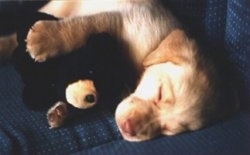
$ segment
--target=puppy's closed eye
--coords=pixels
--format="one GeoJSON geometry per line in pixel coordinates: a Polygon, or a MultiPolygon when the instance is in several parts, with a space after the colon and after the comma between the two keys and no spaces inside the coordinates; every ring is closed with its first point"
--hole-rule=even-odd
{"type": "Polygon", "coordinates": [[[156,106],[160,107],[162,105],[168,106],[172,106],[175,102],[175,96],[174,98],[173,88],[171,87],[171,83],[169,86],[167,83],[163,83],[159,88],[158,93],[158,95],[155,101],[156,106]]]}

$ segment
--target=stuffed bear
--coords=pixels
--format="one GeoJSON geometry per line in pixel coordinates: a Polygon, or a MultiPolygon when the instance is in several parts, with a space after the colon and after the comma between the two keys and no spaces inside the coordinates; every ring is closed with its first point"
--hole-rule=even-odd
{"type": "Polygon", "coordinates": [[[23,94],[23,101],[30,109],[37,110],[48,110],[47,116],[50,127],[53,128],[61,126],[67,119],[82,111],[95,105],[102,105],[114,109],[119,101],[127,93],[134,88],[135,84],[136,73],[133,69],[132,65],[129,61],[129,56],[124,54],[120,45],[113,37],[107,34],[97,34],[90,37],[86,45],[67,55],[52,59],[42,63],[35,62],[26,51],[26,44],[25,39],[28,31],[37,20],[57,20],[55,17],[41,13],[35,13],[26,17],[24,15],[20,17],[19,25],[17,29],[17,39],[19,44],[12,56],[14,65],[17,71],[19,72],[24,83],[23,94]]]}

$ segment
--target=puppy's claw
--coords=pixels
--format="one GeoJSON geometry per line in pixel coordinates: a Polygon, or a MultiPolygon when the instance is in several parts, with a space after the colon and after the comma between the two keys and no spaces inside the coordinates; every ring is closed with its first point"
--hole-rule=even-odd
{"type": "Polygon", "coordinates": [[[44,62],[47,60],[44,58],[43,58],[34,57],[33,60],[34,58],[35,62],[41,62],[39,63],[44,62]]]}
{"type": "Polygon", "coordinates": [[[30,53],[30,57],[36,61],[36,56],[31,54],[30,53]]]}
{"type": "Polygon", "coordinates": [[[31,26],[30,30],[34,31],[35,32],[34,26],[31,26]]]}

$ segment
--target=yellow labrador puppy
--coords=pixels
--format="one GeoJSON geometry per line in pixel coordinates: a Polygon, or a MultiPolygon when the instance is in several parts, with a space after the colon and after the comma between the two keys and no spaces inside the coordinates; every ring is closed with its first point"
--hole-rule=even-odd
{"type": "Polygon", "coordinates": [[[116,120],[120,130],[125,139],[135,141],[147,140],[159,134],[170,135],[174,135],[186,131],[191,131],[196,130],[204,126],[215,114],[217,101],[216,84],[216,75],[205,60],[199,55],[197,46],[194,40],[189,39],[183,31],[178,29],[172,31],[160,44],[157,48],[146,57],[143,63],[145,67],[145,70],[139,83],[134,93],[133,93],[119,104],[116,111],[116,120]]]}
{"type": "MultiPolygon", "coordinates": [[[[52,1],[48,5],[41,9],[41,11],[61,17],[66,17],[58,21],[39,21],[33,25],[27,36],[27,50],[34,60],[40,62],[45,61],[50,58],[69,53],[75,49],[84,45],[89,36],[96,33],[107,32],[116,37],[122,44],[124,48],[123,52],[127,52],[131,56],[131,60],[141,76],[141,79],[135,91],[121,102],[118,106],[115,115],[117,124],[124,138],[130,141],[138,141],[147,140],[160,134],[169,135],[174,135],[183,132],[196,130],[206,125],[210,118],[216,117],[217,107],[217,101],[216,76],[211,65],[203,59],[199,52],[196,42],[188,37],[171,13],[156,0],[81,0],[77,1],[52,1]]],[[[80,103],[71,103],[81,107],[82,96],[76,93],[74,97],[80,103]]]]}

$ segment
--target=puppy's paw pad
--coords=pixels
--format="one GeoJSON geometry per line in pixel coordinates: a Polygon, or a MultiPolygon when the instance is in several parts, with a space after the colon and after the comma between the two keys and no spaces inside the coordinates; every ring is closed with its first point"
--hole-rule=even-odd
{"type": "Polygon", "coordinates": [[[27,51],[33,59],[38,62],[42,62],[51,57],[53,57],[58,50],[58,48],[57,50],[59,40],[57,35],[58,33],[56,30],[57,21],[38,21],[31,27],[27,35],[26,42],[26,49],[27,51]]]}
{"type": "Polygon", "coordinates": [[[68,111],[66,103],[62,102],[58,101],[60,102],[58,102],[51,108],[49,110],[47,114],[47,116],[48,124],[49,124],[51,129],[54,128],[56,128],[62,126],[66,119],[68,115],[68,111]]]}

